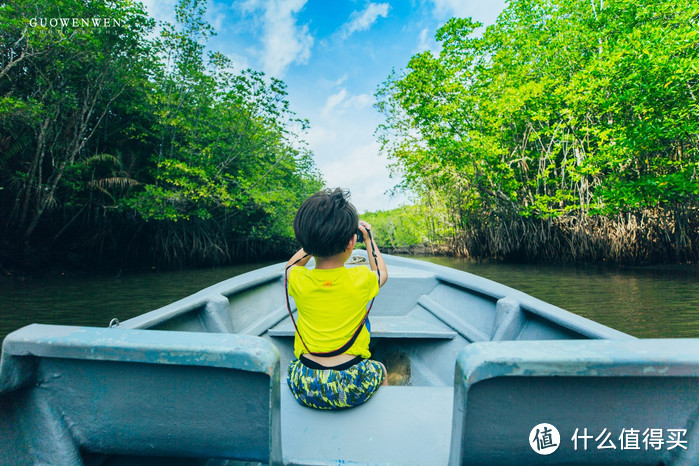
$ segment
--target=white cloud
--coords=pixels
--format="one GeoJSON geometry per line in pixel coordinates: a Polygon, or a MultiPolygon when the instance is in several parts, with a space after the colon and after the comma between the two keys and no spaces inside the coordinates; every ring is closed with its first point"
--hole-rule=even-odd
{"type": "Polygon", "coordinates": [[[321,147],[335,143],[337,136],[333,130],[322,126],[312,126],[307,132],[306,139],[311,150],[315,152],[321,147]]]}
{"type": "Polygon", "coordinates": [[[207,5],[206,18],[209,23],[214,29],[217,33],[221,33],[226,32],[226,25],[228,24],[229,20],[227,16],[227,10],[230,8],[223,4],[218,4],[214,2],[209,2],[207,5]]]}
{"type": "Polygon", "coordinates": [[[311,50],[314,40],[308,31],[308,25],[298,25],[296,16],[305,4],[307,0],[248,0],[238,6],[245,13],[253,13],[257,10],[264,10],[261,21],[262,35],[262,46],[261,57],[262,67],[267,74],[277,77],[283,77],[287,68],[293,63],[298,64],[306,64],[311,56],[311,50]]]}
{"type": "MultiPolygon", "coordinates": [[[[318,89],[331,89],[338,88],[348,81],[349,75],[346,73],[334,80],[324,77],[317,77],[317,83],[318,89]]],[[[320,95],[320,99],[322,99],[322,95],[320,95]]]]}
{"type": "Polygon", "coordinates": [[[472,2],[467,0],[432,0],[435,6],[437,14],[441,16],[448,16],[465,17],[472,16],[473,8],[472,2]]]}
{"type": "Polygon", "coordinates": [[[441,19],[453,17],[470,17],[486,25],[493,24],[505,5],[505,0],[490,0],[486,1],[478,0],[431,0],[435,7],[435,15],[441,19]]]}
{"type": "Polygon", "coordinates": [[[390,197],[384,193],[398,183],[391,179],[386,158],[380,155],[380,146],[373,134],[376,127],[380,122],[379,116],[371,106],[375,99],[368,93],[353,94],[349,88],[342,88],[328,94],[311,114],[311,127],[307,139],[310,148],[314,154],[314,160],[328,187],[340,186],[351,191],[353,203],[360,212],[392,209],[408,201],[406,196],[390,197]]]}
{"type": "Polygon", "coordinates": [[[360,94],[350,98],[348,102],[347,108],[357,110],[365,108],[372,106],[375,102],[374,96],[367,94],[360,94]]]}
{"type": "Polygon", "coordinates": [[[347,95],[347,91],[345,89],[341,89],[339,92],[332,95],[328,97],[324,106],[321,111],[321,115],[325,118],[330,117],[335,110],[345,99],[347,95]]]}
{"type": "Polygon", "coordinates": [[[390,178],[386,161],[378,155],[380,147],[379,143],[374,141],[366,142],[358,142],[344,149],[342,159],[320,161],[319,168],[323,174],[327,187],[340,187],[350,190],[352,203],[360,213],[367,211],[387,210],[395,208],[408,200],[405,196],[390,198],[384,194],[388,186],[394,184],[390,178]]]}
{"type": "Polygon", "coordinates": [[[346,72],[344,75],[339,78],[338,79],[338,80],[333,83],[333,86],[339,86],[343,84],[348,78],[348,74],[346,72]]]}
{"type": "Polygon", "coordinates": [[[228,59],[230,59],[234,67],[238,70],[243,70],[251,67],[247,56],[235,53],[230,52],[225,54],[228,59]]]}
{"type": "Polygon", "coordinates": [[[342,34],[345,39],[355,32],[368,30],[378,19],[380,17],[386,18],[390,7],[388,3],[369,3],[364,11],[355,11],[351,14],[348,22],[342,27],[342,34]]]}
{"type": "Polygon", "coordinates": [[[416,51],[418,53],[426,51],[430,51],[433,56],[439,56],[441,49],[440,44],[434,39],[433,35],[433,30],[429,28],[425,28],[420,31],[418,38],[418,43],[416,51]]]}
{"type": "Polygon", "coordinates": [[[243,0],[238,3],[238,7],[242,12],[250,13],[257,9],[262,8],[263,4],[263,0],[243,0]]]}
{"type": "Polygon", "coordinates": [[[349,95],[346,89],[342,88],[340,91],[328,97],[324,106],[321,111],[321,116],[325,119],[336,117],[344,114],[349,111],[358,111],[369,107],[374,104],[375,100],[373,96],[367,94],[349,95]]]}

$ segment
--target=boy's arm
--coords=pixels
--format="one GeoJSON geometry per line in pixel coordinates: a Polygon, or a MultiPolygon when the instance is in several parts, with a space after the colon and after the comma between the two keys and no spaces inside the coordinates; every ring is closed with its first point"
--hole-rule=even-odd
{"type": "Polygon", "coordinates": [[[378,267],[379,277],[379,287],[383,286],[386,282],[388,277],[388,273],[386,265],[382,255],[372,236],[367,233],[367,230],[371,230],[371,225],[363,221],[359,221],[359,228],[363,234],[371,270],[376,272],[378,267]],[[376,255],[376,259],[374,259],[374,254],[376,255]]]}
{"type": "Polygon", "coordinates": [[[285,269],[289,268],[292,265],[305,266],[308,262],[310,260],[311,256],[305,252],[303,248],[295,253],[287,263],[285,269]]]}

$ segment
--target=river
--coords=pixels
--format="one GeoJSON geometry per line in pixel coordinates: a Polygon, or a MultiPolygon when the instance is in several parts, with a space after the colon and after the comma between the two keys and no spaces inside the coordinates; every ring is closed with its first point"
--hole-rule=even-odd
{"type": "MultiPolygon", "coordinates": [[[[626,267],[600,266],[554,266],[488,263],[445,257],[426,257],[421,259],[477,274],[520,290],[563,308],[638,337],[651,338],[699,337],[699,266],[682,266],[626,267]]],[[[261,263],[241,266],[167,272],[155,271],[107,276],[57,276],[28,280],[3,280],[0,284],[0,340],[13,330],[33,322],[68,325],[107,326],[112,318],[123,320],[160,307],[230,277],[270,264],[261,263]]]]}

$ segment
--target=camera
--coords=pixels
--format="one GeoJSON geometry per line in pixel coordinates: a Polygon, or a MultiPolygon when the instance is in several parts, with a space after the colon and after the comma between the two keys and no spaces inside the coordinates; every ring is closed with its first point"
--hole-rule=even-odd
{"type": "MultiPolygon", "coordinates": [[[[356,231],[357,239],[357,243],[363,243],[364,241],[364,237],[363,233],[361,229],[357,228],[357,233],[356,231]]],[[[370,229],[367,228],[366,230],[370,237],[371,234],[370,229]]]]}

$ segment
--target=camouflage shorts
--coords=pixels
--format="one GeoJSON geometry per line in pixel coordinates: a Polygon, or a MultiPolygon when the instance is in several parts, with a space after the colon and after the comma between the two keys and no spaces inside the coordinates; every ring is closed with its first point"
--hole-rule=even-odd
{"type": "Polygon", "coordinates": [[[376,391],[384,379],[384,373],[382,365],[376,361],[365,359],[359,359],[349,367],[342,366],[331,369],[322,369],[309,367],[297,359],[290,362],[288,370],[287,383],[296,400],[303,405],[318,409],[338,409],[349,408],[360,405],[369,399],[376,391]]]}

